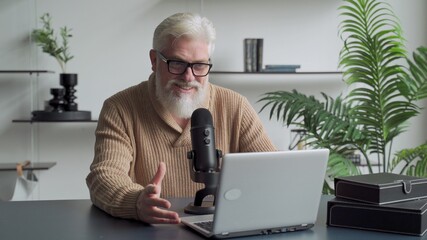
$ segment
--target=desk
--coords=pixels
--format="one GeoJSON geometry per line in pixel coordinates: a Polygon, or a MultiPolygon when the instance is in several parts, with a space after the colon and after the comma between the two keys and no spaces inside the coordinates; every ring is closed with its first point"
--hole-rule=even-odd
{"type": "MultiPolygon", "coordinates": [[[[56,200],[54,201],[0,202],[0,239],[14,240],[19,239],[66,240],[71,239],[75,240],[114,239],[126,240],[131,239],[183,239],[190,240],[203,238],[182,225],[160,225],[150,226],[136,221],[114,218],[95,207],[89,200],[56,200]]],[[[326,203],[332,197],[324,195],[322,199],[316,224],[314,228],[306,231],[278,234],[267,236],[257,236],[235,239],[268,239],[305,240],[314,239],[319,240],[323,239],[334,240],[366,240],[370,239],[399,240],[427,239],[427,235],[423,238],[403,235],[330,227],[326,227],[326,203]]],[[[171,199],[173,208],[183,215],[183,208],[193,199],[171,199]]]]}

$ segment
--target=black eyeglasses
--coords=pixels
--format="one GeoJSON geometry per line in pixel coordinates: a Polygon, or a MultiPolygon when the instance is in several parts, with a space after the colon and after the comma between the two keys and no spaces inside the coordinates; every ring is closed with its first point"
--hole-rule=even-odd
{"type": "Polygon", "coordinates": [[[174,60],[169,60],[158,51],[157,51],[162,61],[164,61],[168,66],[168,70],[171,74],[180,75],[184,73],[188,67],[190,67],[194,76],[199,77],[203,77],[209,74],[210,70],[211,69],[213,65],[212,64],[204,63],[189,63],[184,61],[174,60]]]}

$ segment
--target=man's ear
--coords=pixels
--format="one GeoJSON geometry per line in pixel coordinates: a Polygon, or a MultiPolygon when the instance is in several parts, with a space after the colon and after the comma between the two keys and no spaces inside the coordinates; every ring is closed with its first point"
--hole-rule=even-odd
{"type": "Polygon", "coordinates": [[[150,59],[152,66],[151,68],[154,73],[156,70],[157,64],[156,66],[157,54],[156,50],[152,49],[151,49],[149,53],[150,59]]]}

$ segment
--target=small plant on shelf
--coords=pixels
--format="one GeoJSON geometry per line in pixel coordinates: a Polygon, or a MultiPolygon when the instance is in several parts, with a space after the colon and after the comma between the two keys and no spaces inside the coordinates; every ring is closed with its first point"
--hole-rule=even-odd
{"type": "Polygon", "coordinates": [[[70,32],[72,31],[65,26],[60,28],[60,34],[62,42],[58,44],[57,37],[51,25],[51,17],[49,13],[45,13],[40,17],[43,27],[39,29],[35,29],[33,32],[33,38],[37,45],[41,47],[43,51],[56,59],[60,66],[63,73],[66,73],[66,65],[73,57],[69,52],[69,40],[72,36],[70,32]]]}

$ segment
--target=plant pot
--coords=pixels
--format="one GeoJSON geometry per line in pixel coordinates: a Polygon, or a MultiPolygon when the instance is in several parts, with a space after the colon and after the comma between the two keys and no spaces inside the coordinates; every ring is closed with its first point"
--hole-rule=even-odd
{"type": "Polygon", "coordinates": [[[60,85],[64,86],[65,92],[64,98],[65,102],[64,109],[66,111],[77,111],[78,109],[78,104],[74,102],[76,98],[75,93],[76,91],[74,87],[77,85],[78,81],[78,75],[74,73],[63,73],[61,74],[60,75],[60,85]]]}

